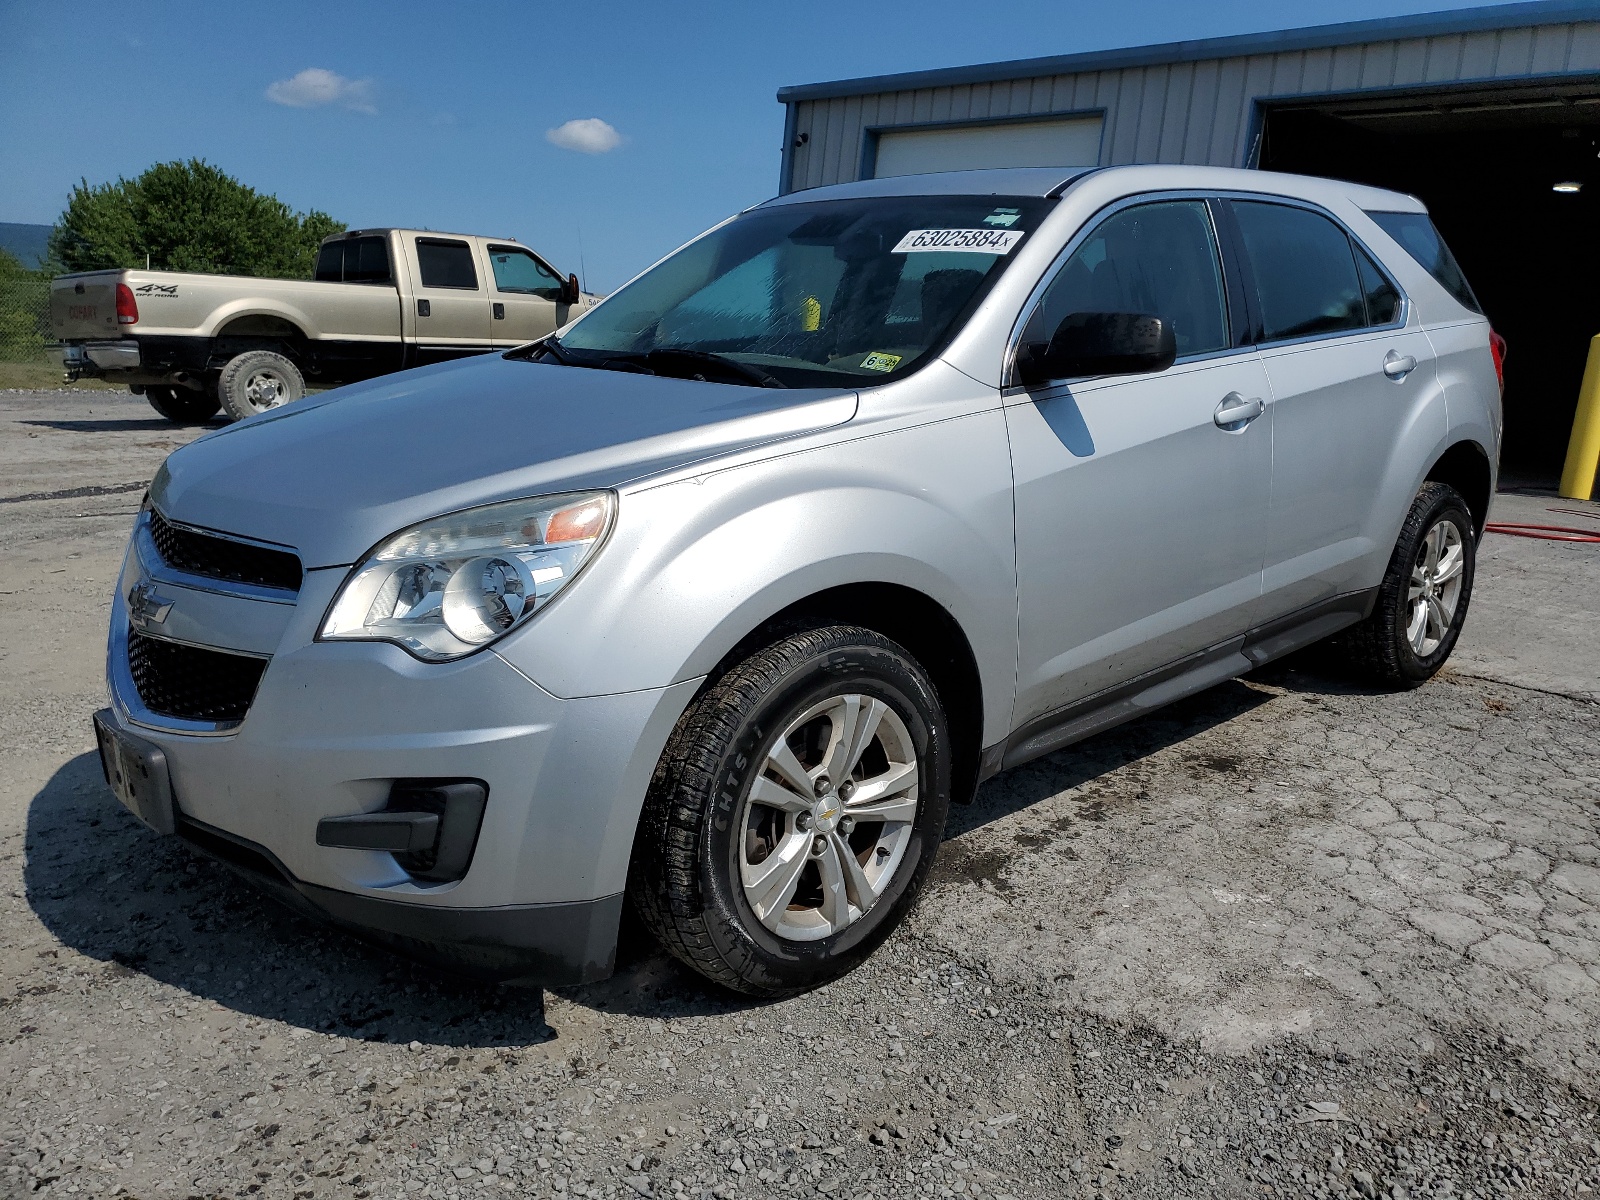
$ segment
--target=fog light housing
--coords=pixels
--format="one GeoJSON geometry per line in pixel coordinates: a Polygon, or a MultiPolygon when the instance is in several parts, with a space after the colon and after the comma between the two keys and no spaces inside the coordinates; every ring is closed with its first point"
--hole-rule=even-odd
{"type": "Polygon", "coordinates": [[[434,883],[453,882],[464,877],[472,861],[486,806],[488,786],[480,780],[394,780],[386,807],[378,812],[326,818],[317,823],[316,843],[323,847],[388,851],[400,866],[418,880],[434,883]]]}

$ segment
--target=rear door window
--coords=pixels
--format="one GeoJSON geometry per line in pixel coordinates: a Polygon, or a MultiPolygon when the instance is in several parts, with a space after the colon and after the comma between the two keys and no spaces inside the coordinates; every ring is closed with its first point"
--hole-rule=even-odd
{"type": "Polygon", "coordinates": [[[1470,311],[1481,314],[1482,308],[1453,255],[1426,213],[1370,211],[1366,214],[1430,273],[1441,286],[1470,311]]]}
{"type": "Polygon", "coordinates": [[[1232,201],[1232,206],[1255,280],[1264,341],[1277,341],[1359,330],[1368,324],[1366,299],[1357,268],[1355,252],[1345,231],[1330,219],[1308,209],[1257,201],[1232,201]]]}
{"type": "Polygon", "coordinates": [[[1115,213],[1093,229],[1048,287],[1022,335],[1024,347],[1048,343],[1059,323],[1070,314],[1089,312],[1125,312],[1159,316],[1173,325],[1180,357],[1228,349],[1230,343],[1221,269],[1206,203],[1184,200],[1146,203],[1115,213]]]}
{"type": "Polygon", "coordinates": [[[478,285],[471,247],[465,242],[452,240],[419,238],[415,241],[422,286],[429,288],[443,288],[469,290],[477,290],[478,285]]]}

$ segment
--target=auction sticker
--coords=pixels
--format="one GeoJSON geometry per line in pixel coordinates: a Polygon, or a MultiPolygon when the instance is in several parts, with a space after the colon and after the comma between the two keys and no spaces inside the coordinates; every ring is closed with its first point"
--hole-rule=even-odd
{"type": "Polygon", "coordinates": [[[1024,231],[989,228],[970,228],[966,229],[922,229],[909,231],[892,249],[891,253],[936,252],[958,252],[1007,255],[1024,236],[1024,231]]]}
{"type": "Polygon", "coordinates": [[[902,360],[902,356],[880,352],[875,352],[866,356],[860,365],[865,369],[883,372],[892,371],[902,360]]]}

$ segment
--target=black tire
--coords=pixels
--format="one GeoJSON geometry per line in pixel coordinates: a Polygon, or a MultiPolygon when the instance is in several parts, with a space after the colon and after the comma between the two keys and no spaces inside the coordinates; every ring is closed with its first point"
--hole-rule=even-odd
{"type": "Polygon", "coordinates": [[[238,354],[224,366],[216,385],[222,408],[236,421],[300,399],[305,395],[305,386],[302,374],[292,361],[282,355],[270,351],[258,350],[238,354]]]}
{"type": "Polygon", "coordinates": [[[216,396],[208,391],[198,391],[183,387],[147,386],[144,393],[152,408],[162,416],[178,425],[204,424],[217,414],[221,406],[216,396]]]}
{"type": "Polygon", "coordinates": [[[654,774],[636,835],[629,880],[630,899],[647,929],[677,958],[712,981],[749,996],[778,997],[808,990],[845,974],[869,956],[907,914],[927,876],[942,835],[950,797],[951,756],[946,721],[932,682],[906,650],[872,631],[852,626],[833,626],[791,633],[745,659],[713,683],[681,718],[654,774]],[[750,831],[739,827],[746,799],[780,733],[817,703],[850,693],[879,700],[902,722],[917,755],[917,807],[899,860],[873,903],[852,924],[819,940],[798,941],[779,936],[760,923],[738,875],[750,831]]]}
{"type": "Polygon", "coordinates": [[[1466,501],[1457,491],[1444,483],[1428,482],[1421,488],[1404,522],[1370,616],[1339,637],[1339,647],[1347,663],[1366,679],[1384,686],[1405,689],[1417,687],[1434,676],[1445,663],[1458,638],[1468,610],[1475,573],[1476,527],[1466,501]],[[1412,612],[1411,588],[1413,571],[1427,553],[1426,537],[1441,521],[1453,524],[1461,545],[1461,584],[1452,615],[1436,645],[1420,654],[1408,635],[1412,612]]]}

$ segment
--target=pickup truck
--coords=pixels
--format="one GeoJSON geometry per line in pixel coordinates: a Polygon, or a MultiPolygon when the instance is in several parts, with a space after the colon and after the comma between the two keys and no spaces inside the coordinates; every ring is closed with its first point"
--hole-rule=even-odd
{"type": "Polygon", "coordinates": [[[236,420],[300,398],[309,386],[332,387],[430,363],[521,345],[549,334],[598,301],[581,290],[576,275],[561,276],[542,256],[511,239],[394,228],[356,230],[330,236],[321,243],[312,281],[125,269],[59,275],[52,283],[51,320],[69,378],[92,377],[126,384],[170,420],[183,424],[207,421],[222,408],[236,420]]]}

